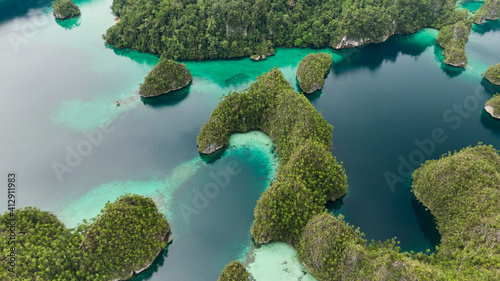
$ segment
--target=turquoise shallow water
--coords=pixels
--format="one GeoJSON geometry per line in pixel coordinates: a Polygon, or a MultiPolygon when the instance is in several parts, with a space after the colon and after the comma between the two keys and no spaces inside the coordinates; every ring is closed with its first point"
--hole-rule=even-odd
{"type": "MultiPolygon", "coordinates": [[[[128,191],[153,197],[173,226],[174,242],[145,274],[140,275],[136,280],[215,280],[227,262],[238,259],[244,262],[257,280],[265,280],[268,275],[276,280],[312,280],[297,261],[292,249],[281,243],[253,249],[249,235],[255,203],[272,178],[277,162],[268,138],[256,132],[232,137],[233,146],[218,160],[208,164],[199,157],[196,146],[196,136],[223,94],[231,90],[243,90],[259,75],[276,65],[297,90],[295,71],[301,58],[317,49],[278,49],[276,55],[264,61],[254,62],[247,58],[223,61],[185,62],[195,78],[190,87],[173,95],[145,101],[137,98],[138,85],[159,59],[155,56],[111,48],[103,43],[101,34],[115,22],[109,8],[111,0],[76,1],[82,11],[82,17],[68,23],[55,22],[47,2],[24,2],[0,11],[0,92],[4,106],[0,126],[4,133],[1,138],[0,171],[18,171],[19,186],[17,191],[19,206],[34,206],[55,212],[69,227],[98,213],[105,203],[128,191]],[[231,172],[227,184],[224,174],[231,172]],[[117,108],[115,100],[123,101],[117,108]]],[[[326,80],[324,89],[308,97],[313,104],[334,127],[334,155],[343,162],[348,174],[349,192],[343,199],[329,206],[333,213],[344,213],[348,222],[364,231],[368,239],[384,240],[397,236],[404,250],[425,251],[439,241],[431,215],[410,195],[408,175],[397,171],[402,162],[409,161],[412,169],[419,164],[420,143],[431,137],[434,130],[441,129],[448,138],[423,155],[425,159],[436,159],[443,153],[482,141],[500,148],[500,123],[488,116],[482,109],[485,99],[500,90],[487,82],[481,76],[488,66],[499,63],[500,25],[497,21],[474,27],[466,50],[469,57],[469,66],[462,72],[441,63],[441,50],[436,44],[437,30],[425,30],[414,35],[396,37],[382,44],[340,51],[322,50],[333,54],[334,64],[326,80]],[[391,184],[385,177],[390,172],[399,179],[391,184]],[[466,109],[463,116],[455,111],[455,105],[466,109]]],[[[6,202],[1,200],[0,208],[5,209],[6,202]]]]}

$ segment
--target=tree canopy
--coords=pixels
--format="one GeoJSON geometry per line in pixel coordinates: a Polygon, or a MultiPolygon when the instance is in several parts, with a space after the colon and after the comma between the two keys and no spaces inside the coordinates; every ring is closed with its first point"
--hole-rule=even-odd
{"type": "Polygon", "coordinates": [[[226,265],[224,269],[221,273],[221,274],[217,280],[218,281],[248,281],[249,279],[249,274],[241,263],[237,261],[233,261],[226,265]]]}
{"type": "Polygon", "coordinates": [[[353,42],[357,44],[383,41],[393,34],[407,34],[416,32],[425,27],[439,28],[456,22],[455,0],[404,0],[400,1],[386,0],[369,1],[359,0],[329,0],[325,1],[309,0],[205,0],[201,1],[187,0],[113,0],[112,10],[121,20],[108,30],[104,36],[107,43],[120,48],[129,48],[160,55],[167,58],[178,60],[196,60],[237,57],[269,54],[275,47],[325,47],[340,48],[348,46],[353,42]]]}
{"type": "Polygon", "coordinates": [[[76,17],[80,15],[80,10],[78,6],[74,4],[75,3],[70,0],[56,0],[52,2],[53,14],[57,19],[64,19],[76,17]]]}
{"type": "Polygon", "coordinates": [[[171,91],[177,90],[186,86],[192,81],[192,76],[184,64],[181,64],[169,59],[163,59],[153,68],[145,78],[144,82],[140,85],[139,94],[143,97],[152,97],[167,93],[171,91]]]}
{"type": "MultiPolygon", "coordinates": [[[[17,261],[13,273],[8,271],[9,266],[7,258],[0,260],[0,279],[16,281],[33,280],[41,281],[62,280],[101,280],[105,281],[130,278],[134,272],[149,266],[158,254],[160,250],[166,247],[165,237],[170,231],[170,227],[163,214],[160,214],[152,200],[138,195],[127,194],[119,198],[113,203],[108,202],[100,214],[89,222],[85,221],[74,229],[67,229],[53,214],[30,207],[15,210],[16,233],[15,253],[17,261]]],[[[10,234],[9,222],[12,217],[8,212],[0,217],[0,248],[4,257],[10,253],[12,245],[8,243],[10,234]]]]}
{"type": "Polygon", "coordinates": [[[324,53],[319,53],[315,54],[310,54],[303,58],[299,64],[297,71],[297,78],[299,82],[299,86],[304,92],[309,94],[317,90],[321,89],[324,83],[324,79],[329,70],[332,63],[332,55],[324,53]]]}
{"type": "Polygon", "coordinates": [[[495,66],[490,66],[485,73],[485,78],[493,84],[500,86],[500,64],[499,64],[495,66]]]}

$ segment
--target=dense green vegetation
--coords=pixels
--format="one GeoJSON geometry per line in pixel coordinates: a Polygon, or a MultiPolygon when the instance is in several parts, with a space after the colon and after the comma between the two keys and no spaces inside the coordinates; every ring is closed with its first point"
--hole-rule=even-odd
{"type": "Polygon", "coordinates": [[[228,58],[256,55],[266,55],[270,49],[278,47],[321,47],[344,48],[372,42],[381,42],[394,34],[407,34],[416,32],[425,27],[439,28],[456,22],[459,13],[455,10],[455,0],[405,0],[399,1],[385,0],[373,1],[353,0],[327,1],[305,0],[208,0],[204,1],[184,0],[113,0],[112,10],[122,20],[106,31],[104,37],[106,42],[120,48],[130,48],[145,52],[158,54],[171,59],[201,60],[205,59],[228,58]]]}
{"type": "Polygon", "coordinates": [[[500,0],[485,0],[485,2],[475,14],[473,18],[475,24],[482,24],[486,22],[486,20],[498,20],[500,16],[500,0]]]}
{"type": "MultiPolygon", "coordinates": [[[[120,196],[116,202],[107,204],[98,216],[89,222],[85,221],[75,229],[67,229],[53,214],[34,208],[27,208],[15,210],[16,232],[15,254],[17,259],[14,273],[7,271],[10,266],[5,258],[0,261],[0,280],[103,280],[126,279],[131,277],[134,271],[138,271],[150,265],[160,250],[166,246],[165,237],[170,230],[168,223],[163,215],[159,213],[151,199],[135,195],[120,196]]],[[[8,212],[0,217],[0,248],[4,257],[11,253],[12,245],[8,243],[10,234],[9,222],[12,217],[8,212]]]]}
{"type": "Polygon", "coordinates": [[[468,60],[465,51],[465,46],[468,41],[468,38],[472,28],[472,20],[464,18],[463,20],[459,21],[454,24],[443,27],[440,31],[437,40],[439,44],[443,47],[444,51],[445,58],[444,62],[450,65],[458,67],[466,67],[468,60]]]}
{"type": "Polygon", "coordinates": [[[492,83],[496,85],[500,86],[500,64],[499,64],[495,66],[490,66],[485,73],[485,78],[492,83]]]}
{"type": "Polygon", "coordinates": [[[76,5],[70,0],[56,0],[52,2],[53,14],[57,19],[63,19],[76,17],[80,15],[80,10],[77,5],[76,5]]]}
{"type": "Polygon", "coordinates": [[[302,91],[309,94],[317,90],[321,89],[324,83],[324,79],[329,70],[332,63],[332,55],[324,53],[319,53],[315,54],[310,54],[302,59],[298,66],[297,73],[297,78],[299,82],[299,85],[302,91]]]}
{"type": "Polygon", "coordinates": [[[400,252],[394,240],[389,240],[383,243],[373,241],[367,246],[362,233],[343,221],[342,214],[336,219],[331,213],[325,212],[313,217],[308,223],[297,247],[299,258],[308,270],[312,274],[319,280],[437,280],[435,268],[420,261],[411,259],[409,254],[400,252]]]}
{"type": "Polygon", "coordinates": [[[500,156],[497,150],[490,146],[478,145],[453,154],[449,153],[441,159],[428,161],[420,168],[416,170],[413,176],[413,191],[417,197],[435,216],[442,239],[436,253],[431,255],[407,253],[401,253],[394,240],[387,241],[383,243],[373,241],[367,246],[362,233],[343,221],[342,214],[337,218],[326,212],[316,215],[308,222],[296,247],[300,260],[313,275],[319,280],[500,280],[500,172],[500,156]]]}
{"type": "Polygon", "coordinates": [[[430,210],[437,220],[438,229],[441,235],[441,243],[434,259],[436,264],[441,268],[449,271],[449,279],[472,280],[500,280],[500,157],[497,150],[491,146],[479,145],[478,146],[465,148],[459,152],[449,153],[441,159],[428,161],[415,171],[413,177],[413,191],[417,198],[430,210]]]}
{"type": "Polygon", "coordinates": [[[218,279],[218,281],[248,281],[249,279],[249,274],[241,263],[237,261],[233,261],[226,265],[224,269],[218,279]]]}
{"type": "Polygon", "coordinates": [[[192,76],[184,64],[181,64],[169,59],[163,59],[153,68],[145,78],[145,81],[140,86],[139,94],[143,97],[152,97],[156,96],[185,87],[192,81],[192,76]]]}
{"type": "Polygon", "coordinates": [[[224,97],[212,114],[209,122],[202,127],[198,140],[199,150],[205,152],[207,147],[224,147],[232,133],[258,129],[268,134],[275,143],[280,160],[276,178],[258,201],[254,213],[255,218],[251,233],[255,243],[267,243],[273,241],[283,241],[292,245],[297,251],[300,260],[318,280],[500,280],[500,155],[493,147],[481,145],[448,155],[439,160],[428,161],[413,173],[413,193],[435,216],[442,239],[434,254],[401,252],[394,239],[383,242],[366,243],[361,232],[344,222],[341,215],[337,218],[326,210],[325,205],[328,200],[334,200],[346,193],[346,178],[344,170],[331,155],[331,126],[327,124],[304,97],[295,93],[278,70],[274,69],[259,78],[246,90],[239,93],[233,92],[224,97]]]}
{"type": "Polygon", "coordinates": [[[280,161],[276,179],[260,198],[255,209],[255,219],[252,229],[252,236],[259,244],[271,241],[297,242],[304,227],[312,216],[325,210],[325,205],[328,200],[334,200],[345,194],[347,185],[345,171],[331,154],[332,144],[332,128],[315,109],[304,96],[294,92],[279,70],[273,69],[268,73],[257,78],[257,81],[246,90],[239,93],[232,92],[225,96],[213,112],[209,121],[201,129],[198,139],[199,151],[209,153],[214,151],[206,148],[227,146],[230,134],[252,130],[260,130],[269,135],[275,144],[280,161]]]}
{"type": "Polygon", "coordinates": [[[496,94],[489,100],[487,102],[485,106],[485,107],[490,114],[494,117],[498,119],[500,119],[500,94],[496,94]],[[490,107],[492,108],[487,108],[490,107]]]}

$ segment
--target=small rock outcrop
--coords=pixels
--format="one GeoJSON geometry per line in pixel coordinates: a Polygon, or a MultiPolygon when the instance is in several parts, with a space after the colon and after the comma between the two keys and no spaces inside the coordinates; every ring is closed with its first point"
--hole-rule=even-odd
{"type": "Polygon", "coordinates": [[[299,64],[297,71],[297,78],[299,82],[299,85],[303,92],[309,94],[321,89],[324,83],[324,79],[329,70],[332,63],[332,55],[324,53],[318,53],[316,54],[310,54],[303,58],[299,64]]]}
{"type": "Polygon", "coordinates": [[[270,42],[268,42],[260,46],[255,50],[256,52],[257,53],[249,57],[255,61],[264,60],[268,57],[269,57],[275,54],[275,50],[272,47],[272,43],[270,42]]]}
{"type": "Polygon", "coordinates": [[[486,0],[485,2],[477,12],[476,10],[475,16],[474,14],[473,20],[475,24],[483,24],[488,20],[498,20],[500,16],[500,0],[486,0]]]}
{"type": "Polygon", "coordinates": [[[223,145],[219,145],[215,143],[211,143],[202,151],[200,152],[203,154],[209,155],[214,153],[218,151],[223,148],[223,145]]]}
{"type": "Polygon", "coordinates": [[[153,97],[186,87],[192,80],[192,76],[184,64],[181,64],[169,59],[164,59],[157,64],[153,69],[145,78],[144,82],[140,85],[139,94],[143,97],[153,97]]]}
{"type": "Polygon", "coordinates": [[[62,20],[79,16],[81,13],[79,7],[70,0],[56,0],[52,3],[53,13],[54,17],[57,19],[62,20]]]}
{"type": "Polygon", "coordinates": [[[500,94],[496,94],[489,100],[488,101],[485,106],[485,110],[493,117],[497,119],[500,119],[500,94]]]}

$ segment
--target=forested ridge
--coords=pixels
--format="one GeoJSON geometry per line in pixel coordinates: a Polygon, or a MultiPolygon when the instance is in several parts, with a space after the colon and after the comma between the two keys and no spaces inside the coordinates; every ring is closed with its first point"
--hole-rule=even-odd
{"type": "Polygon", "coordinates": [[[0,280],[24,281],[29,280],[43,281],[62,280],[90,280],[95,281],[124,280],[130,278],[134,272],[149,266],[153,262],[159,251],[167,246],[166,236],[170,231],[170,227],[163,214],[159,213],[154,203],[150,198],[128,194],[118,198],[114,203],[107,203],[98,216],[89,221],[85,221],[74,229],[68,229],[51,213],[30,207],[15,210],[12,215],[8,212],[0,216],[0,249],[3,257],[8,257],[13,251],[15,258],[15,266],[9,263],[9,258],[0,258],[0,280]],[[9,243],[11,235],[11,220],[15,219],[15,243],[9,243]]]}
{"type": "Polygon", "coordinates": [[[160,55],[167,58],[179,60],[197,60],[261,55],[275,47],[328,47],[337,48],[350,47],[366,43],[383,41],[393,34],[403,34],[414,33],[425,27],[433,27],[439,29],[443,26],[453,24],[463,17],[463,14],[455,10],[455,0],[329,0],[325,1],[311,0],[200,0],[114,0],[112,6],[113,11],[121,20],[108,30],[104,36],[106,42],[119,48],[129,48],[160,55]]]}

